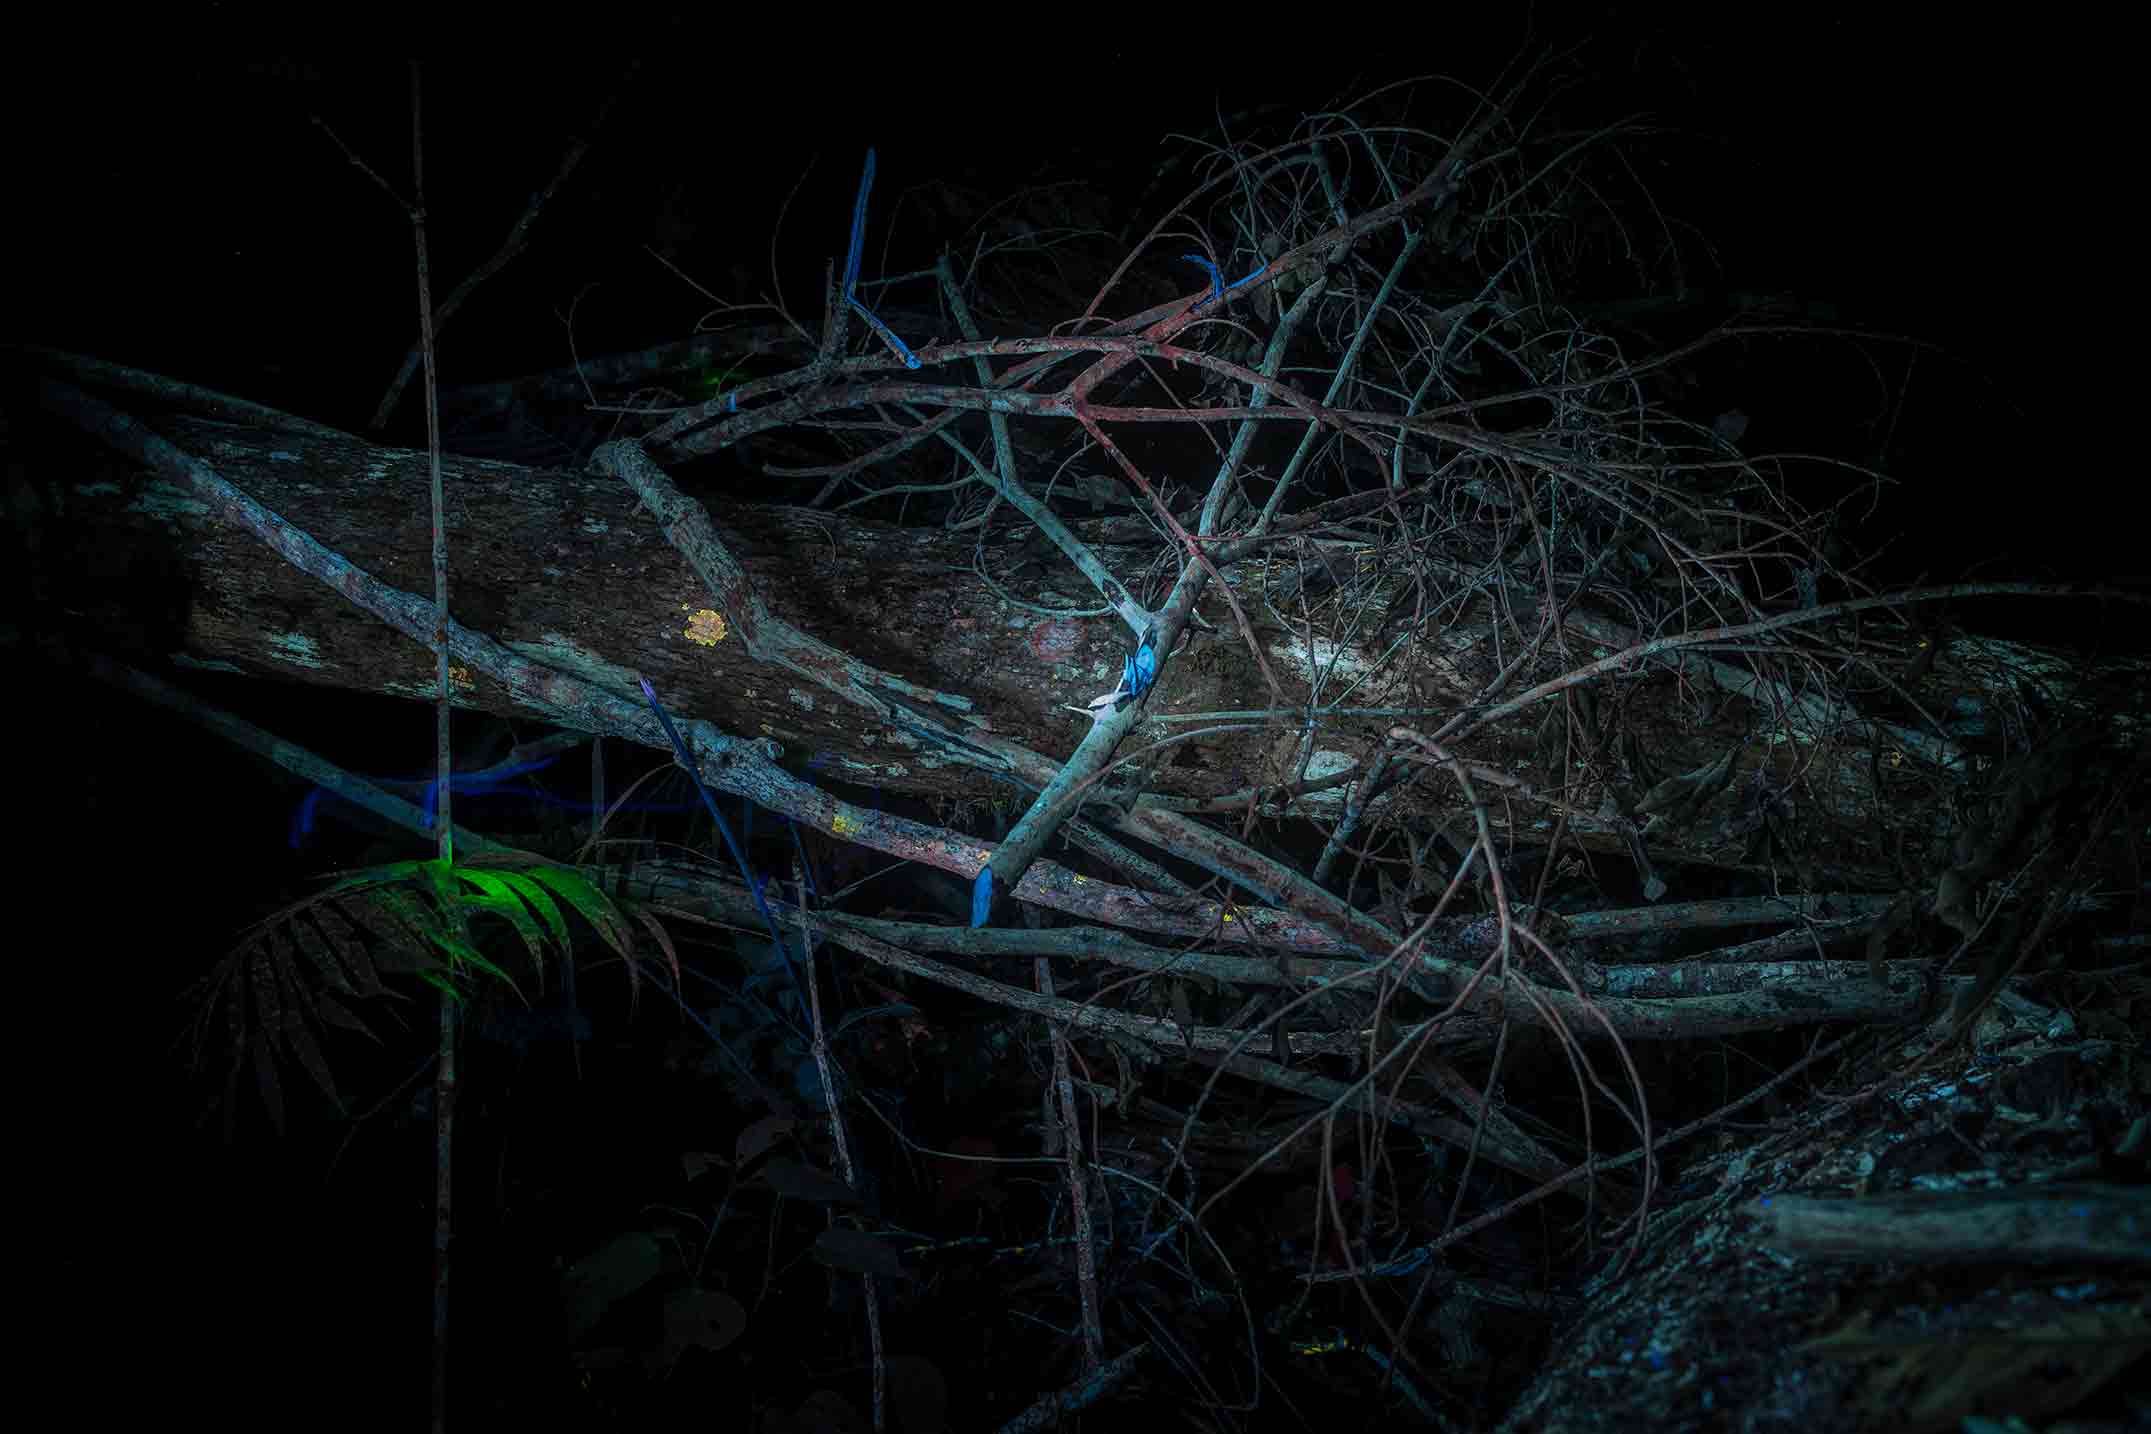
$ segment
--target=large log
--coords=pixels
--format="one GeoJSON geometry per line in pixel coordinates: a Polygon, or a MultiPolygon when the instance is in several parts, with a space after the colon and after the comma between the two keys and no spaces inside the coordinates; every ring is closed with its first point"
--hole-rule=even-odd
{"type": "MultiPolygon", "coordinates": [[[[1805,642],[1796,667],[1752,640],[1742,661],[1679,648],[1635,656],[1636,634],[1580,603],[1534,665],[1495,697],[1545,690],[1459,744],[1503,837],[1528,841],[1560,820],[1583,848],[1625,864],[1646,827],[1651,857],[1763,873],[1792,867],[1807,890],[1931,881],[1967,793],[1985,786],[2030,683],[2059,718],[2127,710],[2115,694],[2145,690],[2141,663],[2067,657],[1972,635],[1920,637],[1868,616],[1787,632],[1805,642]],[[1561,674],[1590,665],[1595,699],[1569,742],[1561,674]],[[1859,679],[1891,704],[1877,721],[1844,694],[1859,679]],[[1939,733],[1919,712],[1951,718],[1939,733]]],[[[625,485],[594,473],[449,458],[445,470],[453,614],[529,658],[633,699],[637,675],[731,733],[770,737],[809,772],[940,802],[1002,802],[1020,794],[946,745],[746,652],[726,614],[625,485]]],[[[1165,661],[1145,740],[1171,742],[1142,765],[1144,787],[1177,805],[1336,819],[1358,772],[1397,725],[1423,725],[1482,700],[1489,679],[1532,639],[1525,575],[1502,575],[1512,591],[1458,606],[1442,624],[1295,630],[1276,620],[1310,584],[1349,592],[1357,610],[1403,607],[1418,580],[1462,571],[1451,556],[1403,547],[1370,524],[1328,539],[1284,544],[1224,572],[1287,702],[1304,705],[1317,674],[1326,699],[1350,681],[1349,712],[1314,727],[1278,707],[1225,602],[1205,600],[1211,625],[1165,661]]],[[[712,491],[699,496],[768,611],[866,665],[970,705],[951,722],[1057,759],[1073,748],[1088,718],[1067,708],[1113,686],[1125,645],[1111,616],[1075,616],[1090,598],[1050,548],[724,499],[712,491]]],[[[212,511],[175,480],[86,457],[65,498],[73,523],[45,547],[51,570],[77,574],[64,604],[116,638],[130,633],[186,663],[421,700],[431,695],[431,656],[212,511]]],[[[153,425],[289,522],[395,589],[429,590],[426,456],[311,429],[280,431],[168,414],[153,425]]],[[[1385,819],[1466,840],[1459,792],[1445,779],[1410,783],[1383,800],[1385,819]]],[[[1072,522],[1115,572],[1139,572],[1159,541],[1141,518],[1111,513],[1072,522]]],[[[488,674],[457,670],[460,701],[503,714],[534,716],[488,674]]]]}

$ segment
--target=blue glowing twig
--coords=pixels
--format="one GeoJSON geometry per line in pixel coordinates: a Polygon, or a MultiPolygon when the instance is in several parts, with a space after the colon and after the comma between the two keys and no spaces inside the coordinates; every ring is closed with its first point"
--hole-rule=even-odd
{"type": "Polygon", "coordinates": [[[864,318],[866,322],[908,369],[915,370],[922,365],[910,348],[855,296],[860,265],[866,212],[876,170],[876,153],[869,147],[854,207],[842,293],[844,300],[864,318]]]}
{"type": "Polygon", "coordinates": [[[865,218],[870,192],[874,181],[876,165],[876,152],[870,147],[867,154],[854,208],[842,294],[849,300],[854,294],[860,264],[865,218]]]}
{"type": "Polygon", "coordinates": [[[1155,681],[1157,666],[1157,656],[1155,648],[1156,630],[1153,625],[1146,633],[1136,652],[1124,660],[1122,687],[1131,701],[1140,699],[1155,681]]]}
{"type": "Polygon", "coordinates": [[[763,895],[762,885],[756,881],[744,853],[699,774],[681,737],[646,678],[638,677],[638,682],[649,704],[659,720],[673,748],[678,763],[687,770],[751,893],[771,939],[790,972],[804,1013],[808,1008],[806,992],[798,971],[763,895]]]}
{"type": "Polygon", "coordinates": [[[1182,255],[1183,260],[1199,265],[1210,277],[1212,293],[1202,303],[1212,302],[1221,297],[1223,292],[1221,277],[1218,267],[1204,256],[1193,254],[1182,255]]]}
{"type": "Polygon", "coordinates": [[[1186,261],[1198,265],[1209,275],[1211,283],[1211,293],[1194,306],[1199,308],[1222,298],[1225,293],[1234,291],[1261,277],[1269,269],[1267,264],[1261,265],[1239,280],[1229,284],[1223,283],[1219,268],[1204,256],[1193,254],[1180,256],[1186,261]]]}
{"type": "Polygon", "coordinates": [[[855,298],[851,298],[847,301],[865,320],[874,331],[904,363],[907,369],[917,370],[922,364],[913,351],[869,309],[855,298]]]}
{"type": "MultiPolygon", "coordinates": [[[[562,796],[535,784],[509,784],[505,778],[526,774],[557,760],[550,757],[527,765],[453,774],[450,779],[453,792],[470,797],[509,796],[584,815],[601,809],[590,802],[562,796]]],[[[300,850],[314,831],[324,797],[343,806],[339,793],[330,788],[315,785],[294,807],[287,833],[287,842],[292,850],[300,850]]],[[[386,791],[410,795],[422,799],[421,825],[430,831],[437,806],[437,778],[396,779],[367,777],[356,779],[386,791]]],[[[605,812],[678,812],[692,809],[696,803],[634,801],[607,806],[605,812]]]]}
{"type": "MultiPolygon", "coordinates": [[[[548,756],[532,762],[468,773],[451,773],[450,790],[461,795],[484,795],[500,790],[509,779],[529,774],[551,765],[556,757],[548,756]]],[[[426,782],[422,796],[423,824],[426,829],[432,829],[438,804],[439,781],[437,777],[426,782]]]]}

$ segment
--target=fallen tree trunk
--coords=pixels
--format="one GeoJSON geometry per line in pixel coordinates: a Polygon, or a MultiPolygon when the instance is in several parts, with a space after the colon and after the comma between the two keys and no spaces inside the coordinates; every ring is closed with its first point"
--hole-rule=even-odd
{"type": "MultiPolygon", "coordinates": [[[[736,734],[769,736],[804,770],[943,803],[1008,802],[1015,790],[960,748],[965,733],[1045,754],[1065,753],[1088,719],[1066,709],[1111,686],[1123,651],[1112,620],[1042,618],[995,595],[970,572],[974,538],[745,503],[716,508],[723,539],[765,608],[855,660],[918,688],[954,744],[751,655],[706,587],[623,483],[594,474],[449,460],[448,511],[457,619],[536,661],[633,698],[635,674],[647,675],[680,706],[736,734]]],[[[1987,736],[1967,741],[1863,716],[1849,701],[1787,696],[1754,669],[1677,648],[1652,652],[1616,622],[1580,606],[1564,615],[1569,665],[1548,654],[1509,689],[1543,693],[1455,746],[1490,796],[1493,829],[1513,841],[1557,818],[1582,848],[1626,861],[1644,817],[1655,857],[1767,874],[1770,863],[1748,860],[1766,824],[1814,890],[1930,881],[1937,834],[1995,749],[1987,736]],[[1615,760],[1584,760],[1563,780],[1563,688],[1621,712],[1615,760]],[[1677,774],[1661,796],[1641,779],[1677,774]],[[1699,694],[1711,720],[1690,720],[1699,694]]],[[[1294,704],[1339,666],[1359,676],[1348,715],[1326,721],[1313,738],[1265,692],[1261,670],[1221,602],[1212,628],[1169,659],[1150,704],[1153,739],[1173,742],[1145,772],[1144,788],[1181,808],[1335,820],[1355,797],[1390,728],[1472,706],[1503,649],[1531,631],[1488,604],[1382,650],[1264,623],[1252,629],[1267,668],[1294,704]]],[[[161,476],[95,471],[68,485],[79,551],[53,550],[51,567],[83,575],[67,604],[112,634],[155,631],[183,661],[365,692],[425,698],[431,657],[161,476]]],[[[426,581],[425,457],[317,433],[274,433],[173,416],[158,425],[275,513],[390,587],[416,592],[426,581]]],[[[1858,634],[1856,613],[1814,628],[1841,641],[1844,667],[1922,667],[1893,693],[1990,735],[2029,675],[2059,713],[2105,709],[2146,675],[2129,659],[2068,662],[2025,646],[1960,635],[1940,654],[1858,634]]],[[[1240,564],[1225,575],[1249,609],[1276,583],[1303,581],[1308,559],[1384,571],[1379,533],[1240,564]]],[[[1464,836],[1453,786],[1391,782],[1382,817],[1408,830],[1464,836]]],[[[1102,555],[1133,566],[1156,538],[1138,517],[1104,517],[1076,524],[1102,555]]],[[[458,700],[502,715],[539,716],[487,673],[463,670],[458,700]]],[[[1355,592],[1360,605],[1396,604],[1410,570],[1399,562],[1355,592]]]]}

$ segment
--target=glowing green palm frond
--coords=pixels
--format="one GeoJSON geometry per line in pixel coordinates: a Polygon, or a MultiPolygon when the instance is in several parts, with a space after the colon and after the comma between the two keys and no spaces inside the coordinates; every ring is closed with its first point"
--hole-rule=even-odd
{"type": "Polygon", "coordinates": [[[473,976],[492,977],[522,996],[511,974],[473,943],[472,923],[479,917],[497,916],[519,937],[542,989],[547,954],[571,961],[573,945],[561,902],[577,911],[626,965],[632,981],[639,976],[631,926],[617,905],[577,871],[521,853],[486,854],[452,866],[442,860],[400,861],[340,874],[321,891],[276,913],[253,927],[199,984],[193,1044],[198,1065],[220,1014],[230,1055],[224,1091],[228,1131],[240,1073],[250,1061],[273,1122],[281,1130],[283,1105],[278,1066],[296,1059],[333,1103],[342,1104],[320,1042],[326,1028],[337,1027],[377,1039],[355,1009],[364,1003],[405,999],[383,982],[382,975],[412,975],[459,1001],[473,976]]]}

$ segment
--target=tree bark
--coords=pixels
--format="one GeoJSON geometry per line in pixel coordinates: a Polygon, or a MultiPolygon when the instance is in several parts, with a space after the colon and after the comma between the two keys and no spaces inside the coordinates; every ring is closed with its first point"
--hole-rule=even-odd
{"type": "MultiPolygon", "coordinates": [[[[1621,660],[1638,638],[1611,618],[1577,607],[1497,702],[1594,664],[1598,711],[1619,707],[1622,743],[1597,752],[1567,739],[1558,687],[1458,742],[1500,837],[1527,840],[1562,819],[1572,840],[1618,864],[1634,856],[1647,826],[1649,856],[1764,874],[1795,867],[1805,891],[1931,881],[1949,811],[1993,749],[1926,733],[1893,696],[1902,724],[1870,722],[1822,682],[1796,691],[1779,669],[1678,649],[1621,660]],[[1757,857],[1764,825],[1777,841],[1757,857]]],[[[1007,802],[1023,793],[833,690],[753,659],[726,614],[625,485],[593,473],[447,460],[453,615],[532,659],[634,699],[640,674],[677,706],[736,735],[769,737],[809,773],[944,803],[1007,802]]],[[[1436,552],[1407,552],[1369,523],[1336,540],[1283,542],[1224,571],[1285,700],[1305,710],[1312,652],[1327,703],[1349,682],[1352,715],[1323,722],[1309,741],[1298,712],[1280,710],[1226,603],[1205,599],[1210,625],[1165,660],[1142,740],[1169,743],[1138,761],[1145,790],[1234,813],[1336,819],[1357,774],[1398,724],[1426,726],[1472,703],[1535,634],[1524,573],[1506,574],[1511,601],[1469,600],[1444,624],[1365,641],[1348,621],[1293,630],[1262,614],[1298,606],[1303,589],[1344,587],[1358,613],[1410,604],[1412,572],[1463,571],[1436,552]]],[[[871,667],[970,705],[950,722],[1059,760],[1077,743],[1088,717],[1068,709],[1114,687],[1126,646],[1122,624],[1096,607],[1052,549],[702,495],[720,534],[768,611],[871,667]]],[[[73,541],[51,555],[81,579],[66,603],[126,647],[125,635],[197,664],[422,701],[430,693],[430,656],[158,475],[97,473],[69,486],[73,541]]],[[[313,431],[275,432],[170,416],[154,425],[294,525],[392,587],[421,591],[428,547],[424,456],[313,431]]],[[[2025,674],[2036,674],[2063,715],[2111,708],[2116,691],[2143,689],[2140,663],[2061,659],[2020,645],[1959,636],[1935,656],[1867,617],[1820,624],[1843,673],[1879,672],[1927,712],[1981,710],[1993,727],[2025,674]]],[[[1412,781],[1384,799],[1384,819],[1468,842],[1468,813],[1452,781],[1412,781]]],[[[1115,512],[1073,522],[1114,572],[1141,572],[1161,542],[1142,518],[1115,512]]],[[[507,715],[535,716],[486,673],[456,672],[462,704],[507,715]]]]}

